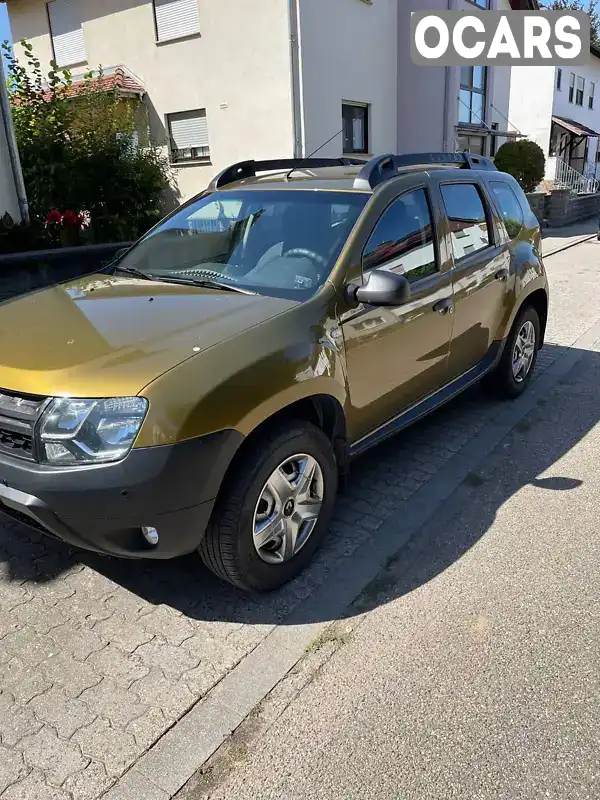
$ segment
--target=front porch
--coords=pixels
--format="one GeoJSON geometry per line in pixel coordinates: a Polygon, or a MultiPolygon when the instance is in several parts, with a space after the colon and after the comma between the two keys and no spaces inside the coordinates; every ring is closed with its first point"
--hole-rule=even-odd
{"type": "Polygon", "coordinates": [[[599,133],[584,125],[571,119],[553,116],[551,130],[549,155],[546,171],[546,179],[552,181],[557,188],[561,187],[568,188],[581,193],[592,192],[597,190],[600,171],[598,161],[599,150],[598,145],[599,133]]]}

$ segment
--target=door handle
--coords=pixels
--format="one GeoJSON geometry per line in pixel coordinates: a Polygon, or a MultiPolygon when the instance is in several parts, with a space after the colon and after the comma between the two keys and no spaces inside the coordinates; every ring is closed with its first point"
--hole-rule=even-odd
{"type": "Polygon", "coordinates": [[[496,272],[494,277],[496,280],[505,281],[508,277],[509,273],[507,269],[503,268],[496,272]]]}
{"type": "Polygon", "coordinates": [[[433,310],[436,311],[442,315],[453,312],[453,302],[451,298],[444,298],[438,302],[433,306],[433,310]]]}

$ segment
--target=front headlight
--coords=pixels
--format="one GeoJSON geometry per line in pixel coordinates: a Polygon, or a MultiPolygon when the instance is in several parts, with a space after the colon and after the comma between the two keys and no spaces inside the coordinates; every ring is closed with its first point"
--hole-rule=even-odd
{"type": "Polygon", "coordinates": [[[38,451],[43,462],[55,465],[70,465],[111,462],[122,459],[130,451],[148,409],[148,400],[140,397],[124,397],[126,398],[88,399],[56,398],[48,405],[41,418],[38,430],[38,451]]]}

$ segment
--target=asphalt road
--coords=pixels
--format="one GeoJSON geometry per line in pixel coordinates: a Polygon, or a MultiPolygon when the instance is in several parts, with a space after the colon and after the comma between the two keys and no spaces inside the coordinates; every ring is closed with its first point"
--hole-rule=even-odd
{"type": "Polygon", "coordinates": [[[338,648],[287,705],[266,700],[263,726],[240,735],[207,773],[182,793],[186,800],[345,798],[411,800],[498,800],[538,799],[583,800],[600,798],[600,540],[598,528],[600,492],[600,354],[595,346],[535,411],[508,436],[467,488],[451,520],[423,530],[401,553],[382,581],[370,589],[357,607],[358,623],[351,636],[327,644],[338,648]]]}

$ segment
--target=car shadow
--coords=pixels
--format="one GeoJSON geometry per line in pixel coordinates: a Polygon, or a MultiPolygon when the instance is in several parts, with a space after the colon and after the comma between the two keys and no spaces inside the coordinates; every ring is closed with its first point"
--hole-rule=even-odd
{"type": "MultiPolygon", "coordinates": [[[[465,443],[492,422],[505,403],[490,399],[481,387],[475,387],[412,428],[368,452],[353,464],[348,490],[339,498],[329,537],[308,569],[294,581],[272,594],[255,596],[239,591],[215,578],[194,555],[168,562],[119,560],[75,550],[15,522],[0,527],[0,580],[47,584],[78,565],[90,567],[117,585],[153,604],[170,606],[194,620],[243,623],[251,625],[334,620],[340,616],[337,607],[325,597],[315,611],[315,603],[306,602],[321,586],[330,587],[332,598],[336,593],[335,581],[343,581],[339,567],[351,563],[361,545],[381,542],[387,524],[402,524],[402,508],[441,464],[449,464],[465,443]]],[[[593,375],[596,399],[600,401],[600,356],[586,350],[578,366],[516,428],[516,435],[527,436],[531,426],[542,427],[546,435],[528,449],[527,459],[503,482],[501,492],[495,482],[473,476],[471,488],[485,498],[476,514],[467,514],[459,535],[446,542],[442,531],[426,524],[394,559],[402,565],[402,579],[395,583],[394,597],[400,596],[427,582],[459,559],[484,536],[494,521],[497,510],[526,484],[548,491],[574,491],[582,482],[577,476],[539,477],[587,435],[600,419],[600,402],[587,403],[574,414],[568,395],[578,396],[577,369],[593,375]]],[[[565,349],[548,343],[538,366],[538,374],[563,353],[565,349]]],[[[392,599],[387,592],[367,591],[362,608],[369,608],[392,599]]]]}

